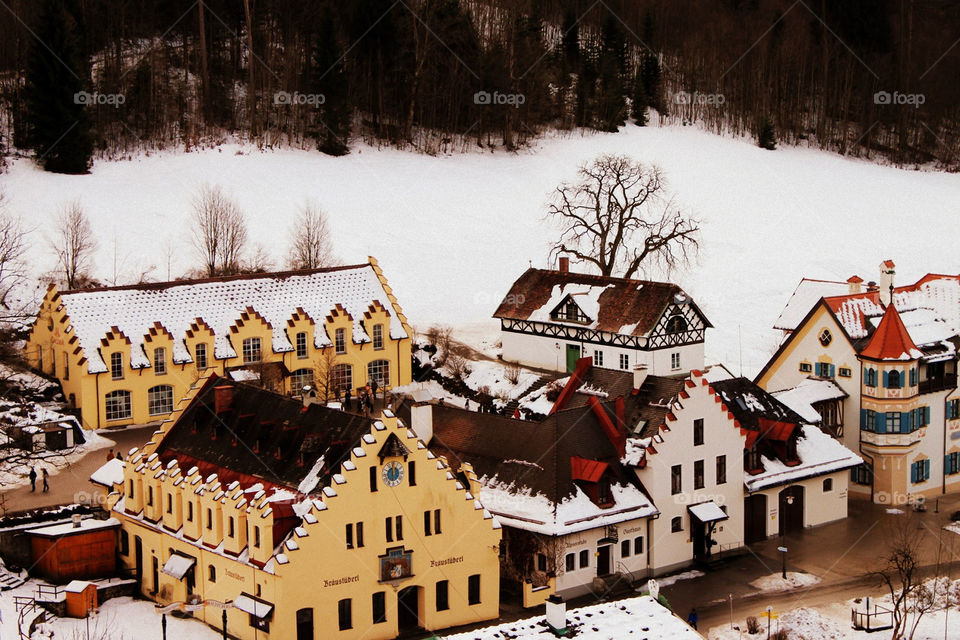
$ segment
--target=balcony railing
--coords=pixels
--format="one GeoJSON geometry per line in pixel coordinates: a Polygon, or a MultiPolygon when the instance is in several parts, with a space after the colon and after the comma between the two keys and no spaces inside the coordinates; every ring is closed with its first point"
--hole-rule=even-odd
{"type": "Polygon", "coordinates": [[[944,376],[926,380],[919,382],[919,393],[924,394],[943,390],[956,388],[957,384],[957,374],[945,374],[944,376]]]}

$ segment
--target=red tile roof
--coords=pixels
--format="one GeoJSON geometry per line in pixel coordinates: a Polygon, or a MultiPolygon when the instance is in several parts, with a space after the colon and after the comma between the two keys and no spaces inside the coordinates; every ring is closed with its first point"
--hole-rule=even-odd
{"type": "Polygon", "coordinates": [[[794,423],[781,421],[773,421],[762,416],[758,421],[761,433],[765,439],[781,442],[785,442],[789,440],[798,425],[794,423]]]}
{"type": "Polygon", "coordinates": [[[911,358],[918,350],[903,323],[894,305],[888,304],[880,323],[866,348],[861,352],[861,356],[867,358],[875,360],[901,360],[905,354],[911,358]]]}
{"type": "Polygon", "coordinates": [[[594,483],[598,482],[608,467],[608,463],[599,461],[586,459],[578,456],[573,456],[570,458],[571,468],[571,479],[584,481],[594,483]]]}

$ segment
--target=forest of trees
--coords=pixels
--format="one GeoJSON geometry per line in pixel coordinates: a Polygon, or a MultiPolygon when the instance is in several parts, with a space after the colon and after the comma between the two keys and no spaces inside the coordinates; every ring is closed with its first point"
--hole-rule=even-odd
{"type": "Polygon", "coordinates": [[[362,142],[409,147],[430,153],[460,151],[474,145],[514,148],[547,131],[586,128],[613,132],[628,121],[692,124],[721,133],[753,137],[767,149],[782,144],[803,144],[907,166],[927,164],[954,170],[960,148],[958,122],[960,3],[893,0],[352,0],[348,3],[265,0],[8,0],[0,14],[0,115],[0,154],[31,150],[48,171],[83,172],[93,157],[119,157],[138,149],[177,146],[190,149],[238,137],[264,146],[295,145],[339,156],[362,142]]]}

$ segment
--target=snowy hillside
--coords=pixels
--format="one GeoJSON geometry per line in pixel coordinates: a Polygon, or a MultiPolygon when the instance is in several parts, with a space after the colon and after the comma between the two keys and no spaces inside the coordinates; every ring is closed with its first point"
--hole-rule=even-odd
{"type": "Polygon", "coordinates": [[[339,254],[345,262],[362,262],[368,254],[377,256],[413,324],[424,327],[436,322],[463,325],[487,320],[512,282],[530,263],[546,267],[547,245],[554,233],[543,220],[544,202],[559,181],[573,179],[578,165],[603,152],[628,153],[638,160],[663,166],[679,203],[703,219],[703,246],[698,265],[674,277],[697,300],[716,328],[708,334],[707,358],[724,361],[738,373],[742,354],[743,373],[753,375],[776,347],[776,335],[770,328],[801,276],[844,280],[855,272],[866,280],[877,279],[880,259],[891,258],[898,264],[898,281],[905,282],[927,272],[960,272],[952,224],[960,211],[960,175],[904,171],[807,149],[784,148],[768,153],[748,142],[719,137],[692,128],[627,126],[620,134],[594,134],[542,141],[534,149],[515,154],[473,154],[439,157],[361,147],[342,159],[296,150],[265,152],[231,146],[194,153],[161,153],[121,162],[98,162],[89,176],[43,174],[30,161],[16,161],[0,179],[11,209],[39,229],[31,235],[38,273],[53,266],[43,233],[59,204],[78,197],[101,240],[94,274],[104,281],[125,281],[152,267],[151,280],[175,276],[196,264],[187,227],[191,198],[203,182],[220,185],[246,210],[253,238],[277,258],[285,252],[290,222],[305,199],[314,198],[328,213],[339,254]]]}

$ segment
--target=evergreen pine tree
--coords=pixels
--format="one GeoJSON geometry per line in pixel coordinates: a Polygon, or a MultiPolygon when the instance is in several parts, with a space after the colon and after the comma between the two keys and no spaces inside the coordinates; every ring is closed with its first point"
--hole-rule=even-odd
{"type": "Polygon", "coordinates": [[[597,101],[596,128],[603,131],[615,132],[626,120],[626,104],[623,78],[623,74],[626,63],[626,51],[625,38],[617,20],[611,14],[604,23],[601,35],[601,48],[599,56],[599,81],[597,101]]]}
{"type": "Polygon", "coordinates": [[[634,82],[634,89],[632,97],[631,114],[636,124],[640,126],[646,126],[648,123],[647,109],[649,105],[649,101],[643,79],[642,67],[639,67],[634,82]]]}
{"type": "Polygon", "coordinates": [[[648,106],[657,110],[663,117],[669,114],[665,103],[663,99],[662,82],[662,75],[659,60],[656,54],[648,52],[643,55],[640,66],[640,73],[644,89],[646,93],[648,106]]]}
{"type": "Polygon", "coordinates": [[[312,90],[324,96],[316,132],[318,150],[329,155],[336,156],[344,155],[349,152],[348,143],[351,130],[352,110],[349,97],[347,77],[344,62],[344,53],[338,41],[336,27],[329,7],[325,5],[319,20],[313,54],[313,63],[311,83],[312,90]]]}
{"type": "Polygon", "coordinates": [[[758,146],[764,149],[771,150],[776,150],[776,139],[773,125],[769,118],[765,118],[759,130],[758,137],[758,146]]]}
{"type": "Polygon", "coordinates": [[[34,151],[38,161],[46,171],[71,174],[87,173],[91,164],[92,146],[89,123],[85,113],[86,96],[83,92],[82,69],[75,34],[74,22],[67,12],[64,3],[54,0],[44,0],[34,38],[31,42],[24,89],[26,137],[28,147],[34,151]]]}
{"type": "Polygon", "coordinates": [[[572,9],[568,9],[564,16],[562,28],[562,46],[563,60],[566,73],[577,73],[580,63],[579,25],[576,14],[572,9]]]}

